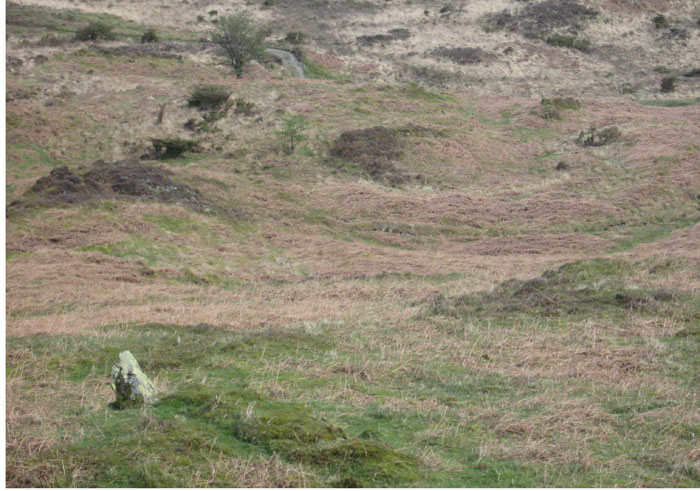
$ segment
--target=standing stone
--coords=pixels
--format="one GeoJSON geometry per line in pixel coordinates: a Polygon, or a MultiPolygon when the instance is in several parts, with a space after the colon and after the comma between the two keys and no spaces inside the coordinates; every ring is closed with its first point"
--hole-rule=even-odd
{"type": "Polygon", "coordinates": [[[115,392],[116,396],[115,407],[121,409],[151,403],[155,400],[156,392],[152,382],[143,372],[134,356],[128,350],[120,353],[118,363],[112,367],[111,376],[111,386],[115,392]]]}

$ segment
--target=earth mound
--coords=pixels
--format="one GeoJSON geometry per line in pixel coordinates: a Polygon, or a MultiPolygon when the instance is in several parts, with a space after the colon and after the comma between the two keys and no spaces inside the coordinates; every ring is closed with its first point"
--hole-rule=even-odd
{"type": "Polygon", "coordinates": [[[124,196],[136,197],[163,202],[176,202],[197,207],[202,206],[202,197],[199,191],[186,185],[177,183],[170,178],[173,173],[159,166],[135,161],[108,162],[97,161],[92,164],[72,169],[64,166],[53,169],[50,174],[39,179],[24,195],[25,199],[14,203],[10,206],[18,206],[31,204],[48,205],[56,205],[66,203],[75,203],[124,196]]]}

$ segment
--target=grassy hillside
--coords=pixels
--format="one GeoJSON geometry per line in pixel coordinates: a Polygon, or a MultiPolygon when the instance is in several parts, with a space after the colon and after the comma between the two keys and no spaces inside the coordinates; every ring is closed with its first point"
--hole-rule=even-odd
{"type": "MultiPolygon", "coordinates": [[[[339,27],[324,38],[311,31],[301,50],[309,79],[295,79],[272,60],[250,63],[239,80],[202,38],[212,19],[233,7],[203,3],[200,22],[191,6],[125,2],[114,8],[88,1],[41,7],[28,2],[7,4],[7,313],[7,483],[11,486],[231,487],[332,486],[700,486],[700,248],[700,109],[694,77],[684,77],[676,93],[658,94],[656,81],[632,96],[596,98],[594,86],[572,91],[573,76],[563,77],[549,93],[529,71],[533,92],[519,91],[519,80],[502,73],[507,89],[426,87],[418,77],[396,81],[376,63],[394,63],[375,40],[376,61],[332,47],[339,27]],[[114,410],[107,376],[120,351],[131,350],[159,390],[159,402],[144,409],[114,410]],[[227,106],[204,110],[187,103],[201,84],[222,86],[231,93],[227,106]],[[73,34],[94,20],[112,25],[115,41],[76,42],[73,34]],[[291,116],[302,116],[309,125],[293,153],[277,133],[291,116]],[[154,141],[190,142],[194,147],[172,158],[155,160],[154,141]],[[149,26],[157,30],[160,42],[143,44],[138,40],[149,26]]],[[[273,22],[282,8],[299,16],[312,5],[280,2],[250,7],[261,22],[273,22]]],[[[659,5],[629,10],[626,2],[601,2],[600,9],[641,20],[659,5]]],[[[674,22],[690,22],[695,14],[684,2],[674,2],[666,13],[674,22]]],[[[557,51],[543,40],[523,37],[523,20],[495,36],[515,36],[557,51]]],[[[347,11],[367,19],[375,4],[347,1],[347,11]]],[[[479,1],[463,15],[482,19],[479,1]]],[[[288,26],[280,24],[271,39],[283,38],[288,26]]],[[[508,2],[494,2],[493,11],[516,7],[508,2]]],[[[690,65],[679,56],[677,70],[690,65]]]]}

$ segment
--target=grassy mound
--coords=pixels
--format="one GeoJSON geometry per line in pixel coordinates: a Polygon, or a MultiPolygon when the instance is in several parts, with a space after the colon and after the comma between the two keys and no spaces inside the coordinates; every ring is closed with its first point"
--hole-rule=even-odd
{"type": "Polygon", "coordinates": [[[686,304],[684,296],[662,289],[647,290],[632,285],[626,280],[635,272],[633,265],[622,260],[604,259],[593,259],[566,264],[555,270],[547,271],[540,276],[529,280],[509,280],[498,285],[492,290],[470,295],[448,298],[442,295],[435,296],[428,301],[427,312],[431,315],[444,315],[458,317],[474,317],[489,318],[522,315],[551,318],[567,316],[585,316],[594,318],[607,315],[620,317],[632,314],[661,314],[686,320],[700,319],[700,311],[697,307],[686,304]]]}

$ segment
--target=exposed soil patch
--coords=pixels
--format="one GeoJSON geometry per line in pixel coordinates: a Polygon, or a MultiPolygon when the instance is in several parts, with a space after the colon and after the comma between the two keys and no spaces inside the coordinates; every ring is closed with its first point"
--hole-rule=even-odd
{"type": "Polygon", "coordinates": [[[426,55],[436,58],[440,58],[447,59],[455,63],[460,65],[475,64],[483,62],[493,58],[493,55],[480,48],[466,47],[449,48],[447,47],[441,46],[437,48],[426,52],[426,55]]]}
{"type": "Polygon", "coordinates": [[[490,29],[505,29],[518,32],[529,38],[545,38],[555,30],[563,30],[575,35],[584,25],[588,21],[597,17],[599,13],[597,10],[584,6],[573,0],[547,0],[540,3],[529,4],[519,12],[514,14],[507,10],[487,16],[485,20],[490,29]]]}
{"type": "Polygon", "coordinates": [[[48,176],[40,178],[25,194],[25,199],[14,202],[10,206],[24,206],[35,204],[50,206],[65,203],[74,203],[111,198],[119,196],[128,196],[163,202],[176,202],[202,208],[203,202],[201,192],[186,185],[174,182],[170,177],[173,173],[161,167],[136,161],[108,162],[98,161],[90,165],[72,169],[64,166],[53,169],[48,176]]]}

